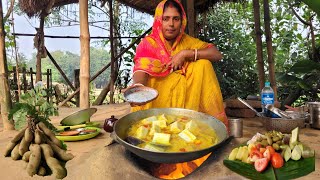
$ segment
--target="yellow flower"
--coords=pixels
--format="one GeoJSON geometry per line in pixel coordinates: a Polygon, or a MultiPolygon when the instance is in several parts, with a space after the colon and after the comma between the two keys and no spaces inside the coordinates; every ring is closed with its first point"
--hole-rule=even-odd
{"type": "Polygon", "coordinates": [[[163,9],[159,8],[160,9],[157,9],[155,14],[155,18],[160,17],[161,17],[163,13],[163,9]]]}
{"type": "Polygon", "coordinates": [[[149,65],[151,64],[149,59],[147,58],[141,58],[140,61],[140,67],[143,69],[148,69],[149,65]]]}
{"type": "Polygon", "coordinates": [[[158,48],[158,46],[154,39],[150,38],[146,38],[149,43],[150,43],[153,48],[158,48]]]}
{"type": "Polygon", "coordinates": [[[154,60],[152,63],[154,67],[157,67],[162,68],[162,64],[160,60],[154,60]]]}
{"type": "Polygon", "coordinates": [[[162,68],[157,67],[153,67],[152,70],[152,71],[157,73],[162,72],[162,68]]]}
{"type": "Polygon", "coordinates": [[[161,50],[160,53],[161,55],[165,55],[165,51],[163,50],[161,50]]]}

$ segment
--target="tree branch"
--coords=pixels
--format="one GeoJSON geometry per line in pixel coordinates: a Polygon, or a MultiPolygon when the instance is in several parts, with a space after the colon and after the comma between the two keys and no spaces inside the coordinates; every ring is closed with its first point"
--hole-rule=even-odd
{"type": "Polygon", "coordinates": [[[11,0],[10,6],[4,18],[3,17],[4,21],[4,22],[8,19],[10,15],[13,10],[14,4],[14,0],[11,0]]]}
{"type": "Polygon", "coordinates": [[[297,18],[304,24],[308,26],[310,26],[310,23],[309,23],[301,18],[294,9],[294,7],[293,9],[294,4],[290,5],[289,6],[289,7],[297,18]]]}

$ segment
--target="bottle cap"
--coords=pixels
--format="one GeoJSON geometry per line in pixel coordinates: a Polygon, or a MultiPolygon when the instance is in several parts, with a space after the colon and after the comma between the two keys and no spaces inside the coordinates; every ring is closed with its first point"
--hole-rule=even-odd
{"type": "Polygon", "coordinates": [[[268,82],[265,82],[265,87],[270,87],[270,82],[266,81],[268,82]]]}

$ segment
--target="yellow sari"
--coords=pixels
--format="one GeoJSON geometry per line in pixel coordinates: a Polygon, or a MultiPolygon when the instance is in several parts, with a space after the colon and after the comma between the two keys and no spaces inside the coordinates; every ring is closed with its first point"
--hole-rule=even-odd
{"type": "MultiPolygon", "coordinates": [[[[189,109],[205,113],[211,115],[225,123],[227,127],[228,123],[223,104],[223,100],[216,74],[210,61],[205,59],[201,59],[194,62],[187,62],[184,66],[184,70],[178,70],[173,72],[169,69],[160,69],[161,65],[169,61],[169,57],[173,56],[182,50],[189,49],[201,49],[209,47],[213,45],[192,37],[182,32],[171,49],[168,49],[167,43],[163,38],[162,34],[158,27],[160,26],[163,10],[163,5],[165,1],[164,1],[157,6],[155,20],[153,27],[153,31],[150,36],[148,36],[142,40],[137,49],[137,53],[134,60],[135,62],[134,72],[143,71],[149,74],[149,77],[147,86],[156,89],[160,95],[153,101],[141,106],[132,107],[132,112],[153,108],[168,108],[172,107],[189,109]],[[151,51],[155,51],[153,55],[151,51]]],[[[185,14],[184,12],[183,17],[182,29],[184,30],[186,22],[185,14]]]]}

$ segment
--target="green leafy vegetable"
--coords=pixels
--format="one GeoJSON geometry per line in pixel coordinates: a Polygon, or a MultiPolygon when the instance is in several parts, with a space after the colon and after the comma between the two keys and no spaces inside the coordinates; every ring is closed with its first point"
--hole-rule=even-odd
{"type": "Polygon", "coordinates": [[[48,121],[50,121],[49,117],[53,115],[57,115],[58,113],[57,109],[52,102],[47,102],[46,97],[47,93],[46,92],[42,86],[36,86],[34,89],[30,90],[26,93],[21,95],[19,102],[15,104],[14,105],[9,114],[9,119],[14,119],[15,129],[19,130],[26,126],[27,122],[27,120],[26,116],[28,115],[32,117],[37,121],[41,121],[45,123],[46,126],[50,129],[55,130],[55,127],[48,121]]]}

